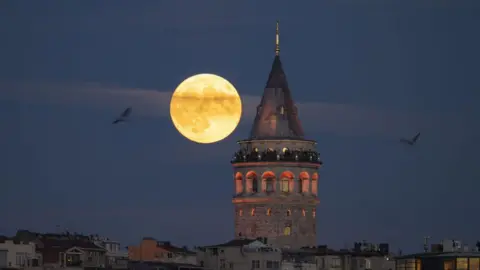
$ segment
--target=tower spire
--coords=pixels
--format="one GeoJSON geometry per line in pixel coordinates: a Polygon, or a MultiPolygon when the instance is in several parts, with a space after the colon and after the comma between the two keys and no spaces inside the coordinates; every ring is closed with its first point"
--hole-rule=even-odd
{"type": "Polygon", "coordinates": [[[279,56],[280,49],[279,42],[279,22],[277,19],[276,24],[276,38],[275,55],[278,56],[279,56]]]}

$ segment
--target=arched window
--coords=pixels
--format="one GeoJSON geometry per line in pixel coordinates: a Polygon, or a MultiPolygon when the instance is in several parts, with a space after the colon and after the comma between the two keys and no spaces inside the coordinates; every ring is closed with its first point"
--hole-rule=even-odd
{"type": "Polygon", "coordinates": [[[239,194],[243,192],[243,177],[241,173],[239,172],[237,172],[235,176],[235,180],[236,194],[239,194]]]}
{"type": "Polygon", "coordinates": [[[258,191],[258,182],[256,178],[255,178],[252,183],[252,193],[257,193],[258,191]]]}
{"type": "Polygon", "coordinates": [[[254,216],[255,214],[255,208],[252,208],[251,211],[251,216],[254,216]]]}
{"type": "Polygon", "coordinates": [[[318,193],[318,189],[317,191],[318,185],[318,175],[319,174],[315,173],[312,176],[312,184],[311,191],[312,189],[312,194],[317,195],[318,193]]]}
{"type": "Polygon", "coordinates": [[[301,188],[301,192],[304,193],[308,193],[309,191],[309,182],[310,178],[308,173],[306,172],[301,172],[299,176],[299,181],[302,183],[301,188]]]}
{"type": "Polygon", "coordinates": [[[291,211],[289,208],[286,212],[287,217],[288,216],[291,216],[291,211]]]}
{"type": "Polygon", "coordinates": [[[289,236],[291,233],[291,227],[290,226],[286,226],[284,229],[284,234],[285,236],[289,236]]]}
{"type": "Polygon", "coordinates": [[[274,190],[274,180],[271,178],[267,178],[266,181],[266,192],[273,192],[274,190]]]}
{"type": "Polygon", "coordinates": [[[269,170],[262,175],[262,190],[265,192],[274,192],[275,190],[275,174],[269,170]]]}
{"type": "Polygon", "coordinates": [[[293,184],[294,176],[292,172],[286,171],[287,172],[283,172],[280,177],[281,181],[280,183],[281,187],[281,191],[285,193],[288,193],[293,191],[293,184]]]}
{"type": "Polygon", "coordinates": [[[266,215],[269,216],[271,216],[272,209],[271,211],[270,207],[269,209],[267,209],[266,215]]]}
{"type": "Polygon", "coordinates": [[[249,193],[253,193],[258,192],[258,188],[257,177],[256,173],[253,171],[249,171],[246,175],[246,186],[247,184],[246,191],[249,193]]]}
{"type": "Polygon", "coordinates": [[[290,191],[289,188],[289,180],[287,179],[282,179],[281,182],[281,188],[282,192],[288,193],[290,191]]]}

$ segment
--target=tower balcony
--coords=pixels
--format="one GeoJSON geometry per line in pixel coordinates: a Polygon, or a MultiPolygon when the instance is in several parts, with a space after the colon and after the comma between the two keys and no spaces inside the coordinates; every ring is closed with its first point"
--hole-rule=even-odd
{"type": "Polygon", "coordinates": [[[273,150],[260,151],[256,150],[250,151],[240,150],[235,153],[231,161],[232,164],[242,163],[263,162],[287,162],[314,163],[320,165],[322,164],[319,153],[315,151],[309,150],[291,150],[280,152],[273,150]]]}

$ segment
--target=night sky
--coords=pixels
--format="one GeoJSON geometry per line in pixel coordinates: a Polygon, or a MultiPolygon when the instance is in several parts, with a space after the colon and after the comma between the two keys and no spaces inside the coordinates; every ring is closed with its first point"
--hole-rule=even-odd
{"type": "Polygon", "coordinates": [[[480,189],[479,143],[480,131],[479,116],[480,1],[366,1],[313,1],[308,5],[300,1],[252,1],[248,4],[217,1],[13,1],[0,1],[0,234],[13,234],[18,228],[55,233],[57,225],[72,231],[105,235],[127,244],[135,244],[145,235],[182,245],[214,244],[233,238],[233,208],[231,201],[234,190],[230,158],[237,149],[236,141],[248,137],[256,106],[263,91],[274,56],[275,20],[280,20],[281,57],[307,138],[316,140],[325,166],[320,169],[318,220],[318,243],[340,248],[360,240],[391,243],[395,249],[420,251],[424,235],[430,235],[435,242],[445,238],[456,238],[472,244],[479,238],[478,196],[480,189]],[[239,127],[224,141],[209,145],[196,144],[185,139],[175,130],[169,116],[170,95],[182,80],[195,73],[213,73],[223,76],[235,85],[244,102],[244,113],[239,127]],[[127,106],[133,106],[132,122],[122,125],[111,125],[112,120],[127,106]],[[413,147],[398,142],[401,137],[410,137],[422,131],[418,144],[413,147]]]}

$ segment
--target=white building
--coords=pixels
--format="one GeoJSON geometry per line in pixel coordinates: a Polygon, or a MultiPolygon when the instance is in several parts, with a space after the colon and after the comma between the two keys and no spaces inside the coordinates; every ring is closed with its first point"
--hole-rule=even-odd
{"type": "Polygon", "coordinates": [[[217,270],[260,270],[262,269],[277,270],[281,269],[282,253],[280,249],[267,245],[258,240],[246,239],[236,239],[223,244],[203,247],[197,252],[197,259],[200,265],[208,269],[217,270]]]}
{"type": "Polygon", "coordinates": [[[34,242],[26,243],[14,241],[4,237],[0,237],[0,268],[4,267],[15,268],[21,268],[38,265],[39,261],[39,257],[36,253],[36,248],[34,242]]]}
{"type": "Polygon", "coordinates": [[[106,237],[94,237],[94,243],[99,246],[103,248],[107,251],[106,254],[106,266],[111,268],[124,269],[128,267],[128,253],[126,250],[122,250],[120,242],[114,241],[106,237]]]}

